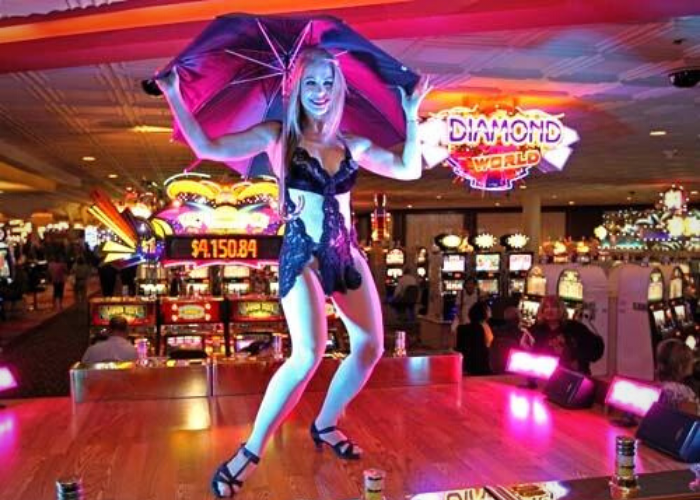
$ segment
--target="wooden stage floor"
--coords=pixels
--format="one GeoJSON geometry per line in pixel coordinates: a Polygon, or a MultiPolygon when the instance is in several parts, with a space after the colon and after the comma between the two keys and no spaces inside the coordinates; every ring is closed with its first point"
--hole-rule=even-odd
{"type": "MultiPolygon", "coordinates": [[[[350,408],[343,427],[367,452],[360,462],[343,462],[327,451],[317,454],[306,430],[322,400],[323,393],[308,393],[272,442],[256,474],[249,481],[238,499],[309,500],[336,500],[356,498],[360,495],[363,468],[377,467],[388,471],[388,500],[396,500],[406,495],[474,485],[606,476],[613,470],[615,435],[628,432],[612,426],[600,412],[589,410],[564,410],[544,401],[541,393],[517,388],[505,378],[466,378],[461,385],[365,390],[350,408]]],[[[209,499],[208,484],[211,472],[249,432],[260,396],[218,398],[211,403],[204,399],[85,403],[74,407],[68,398],[12,401],[7,409],[0,411],[0,498],[35,500],[55,498],[54,481],[58,476],[75,473],[83,477],[88,499],[114,500],[209,499]]],[[[640,445],[639,472],[654,472],[688,467],[640,445]]]]}

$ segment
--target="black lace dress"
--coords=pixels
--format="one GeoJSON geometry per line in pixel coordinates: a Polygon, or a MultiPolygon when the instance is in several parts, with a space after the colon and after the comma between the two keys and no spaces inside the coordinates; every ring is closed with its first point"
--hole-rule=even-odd
{"type": "MultiPolygon", "coordinates": [[[[283,298],[292,288],[298,275],[315,257],[318,263],[318,274],[324,291],[327,297],[336,292],[344,292],[360,288],[362,281],[361,275],[354,265],[351,249],[353,245],[357,246],[357,239],[354,229],[348,230],[336,196],[350,191],[356,182],[358,168],[346,145],[345,156],[337,172],[333,176],[325,170],[316,158],[312,157],[304,148],[297,147],[293,153],[286,183],[287,188],[323,195],[323,227],[320,239],[317,243],[308,235],[304,221],[299,217],[287,223],[279,261],[280,285],[280,294],[283,298]]],[[[297,207],[286,192],[286,213],[293,213],[297,207]]]]}

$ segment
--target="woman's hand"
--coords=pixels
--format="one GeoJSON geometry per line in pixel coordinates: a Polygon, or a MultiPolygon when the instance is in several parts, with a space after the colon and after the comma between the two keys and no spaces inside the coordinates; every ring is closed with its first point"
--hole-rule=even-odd
{"type": "Polygon", "coordinates": [[[180,88],[180,83],[176,65],[166,75],[160,78],[155,80],[159,88],[160,88],[164,95],[169,96],[176,92],[178,92],[180,88]]]}
{"type": "Polygon", "coordinates": [[[407,95],[405,90],[399,86],[399,90],[401,95],[402,106],[404,110],[406,118],[409,121],[418,120],[418,112],[423,99],[433,90],[433,86],[430,85],[430,79],[426,76],[422,76],[411,95],[407,95]]]}

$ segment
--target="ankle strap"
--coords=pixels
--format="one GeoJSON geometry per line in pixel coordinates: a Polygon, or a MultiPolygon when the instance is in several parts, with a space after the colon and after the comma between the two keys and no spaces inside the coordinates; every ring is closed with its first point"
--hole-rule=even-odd
{"type": "MultiPolygon", "coordinates": [[[[337,427],[335,426],[331,426],[320,430],[316,429],[317,434],[324,434],[336,431],[337,429],[337,427]]],[[[315,428],[315,423],[314,426],[315,428]]]]}
{"type": "Polygon", "coordinates": [[[241,450],[244,456],[255,465],[259,464],[260,459],[257,455],[250,451],[245,447],[245,443],[244,442],[241,446],[241,450]]]}

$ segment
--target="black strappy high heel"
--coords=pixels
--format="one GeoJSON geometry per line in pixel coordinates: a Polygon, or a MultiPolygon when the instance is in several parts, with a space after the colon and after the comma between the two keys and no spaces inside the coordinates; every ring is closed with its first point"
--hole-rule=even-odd
{"type": "Polygon", "coordinates": [[[321,435],[333,432],[337,430],[336,425],[319,430],[316,427],[315,423],[312,423],[310,430],[311,436],[316,446],[317,450],[321,451],[324,444],[330,447],[339,458],[350,460],[358,460],[363,456],[355,451],[355,444],[348,439],[341,440],[335,444],[332,444],[321,437],[321,435]]]}
{"type": "Polygon", "coordinates": [[[257,465],[261,459],[258,456],[248,450],[243,443],[237,452],[227,461],[221,464],[215,472],[211,482],[211,487],[214,494],[217,498],[233,498],[243,485],[243,481],[238,479],[239,475],[247,468],[250,463],[257,465]],[[246,459],[247,459],[243,466],[233,476],[228,468],[228,463],[234,459],[241,451],[246,459]],[[222,495],[219,486],[220,484],[227,485],[232,494],[226,496],[222,495]]]}

